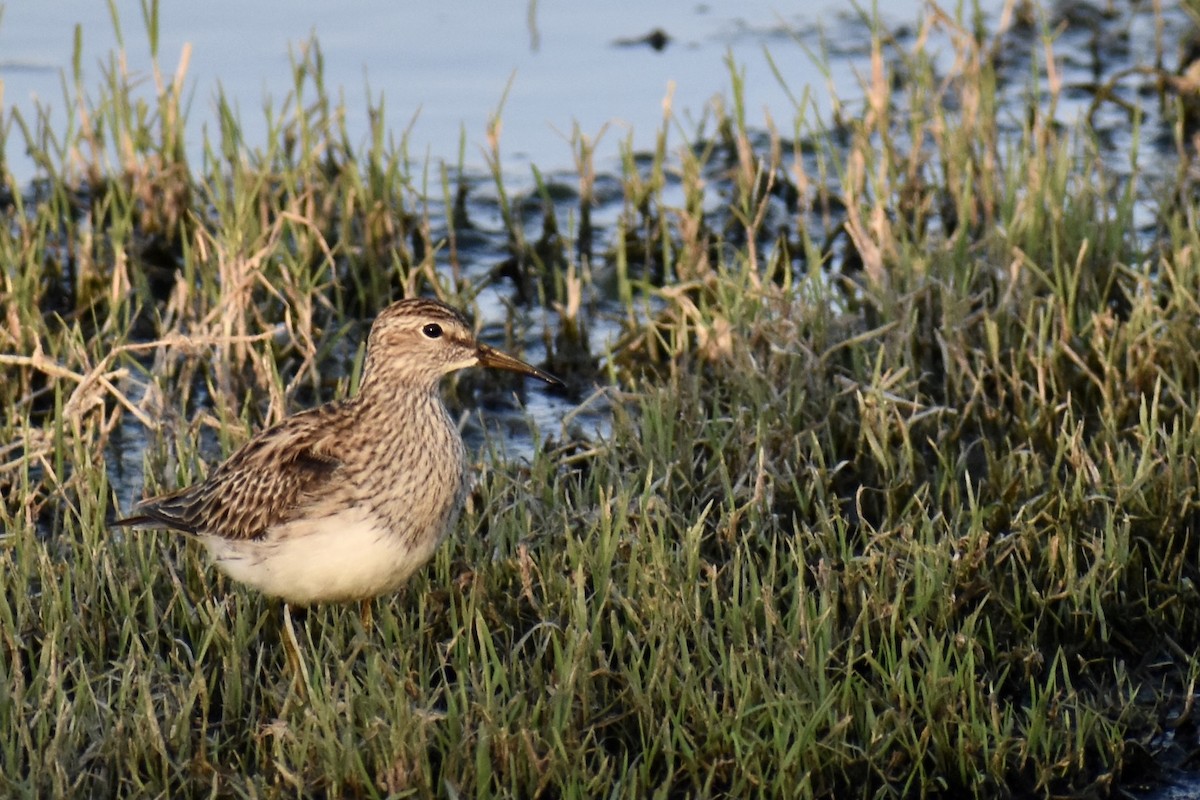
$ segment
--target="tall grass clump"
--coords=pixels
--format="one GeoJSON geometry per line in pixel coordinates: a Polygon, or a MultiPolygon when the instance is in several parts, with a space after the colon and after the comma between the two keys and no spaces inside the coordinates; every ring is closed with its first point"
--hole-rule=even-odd
{"type": "MultiPolygon", "coordinates": [[[[1138,148],[1118,160],[1093,128],[1063,124],[1050,35],[1016,24],[986,36],[930,7],[908,40],[874,27],[860,105],[835,98],[833,118],[820,117],[798,87],[793,119],[754,118],[732,59],[728,96],[690,129],[668,111],[651,154],[624,145],[618,174],[598,176],[593,139],[574,133],[577,191],[536,170],[526,191],[502,170],[499,115],[490,129],[486,171],[416,169],[375,100],[369,143],[351,142],[343,108],[331,101],[315,40],[296,51],[293,92],[269,113],[267,142],[245,142],[234,106],[219,101],[220,126],[193,164],[184,145],[186,60],[145,99],[115,58],[102,86],[90,92],[78,66],[65,91],[75,113],[67,139],[17,120],[44,176],[32,187],[13,187],[0,240],[5,275],[0,333],[0,793],[7,795],[454,796],[1107,797],[1155,781],[1197,744],[1193,711],[1200,666],[1200,478],[1199,240],[1188,170],[1162,170],[1138,148]],[[394,296],[432,292],[468,308],[486,285],[508,302],[502,335],[529,342],[528,318],[581,408],[538,433],[526,460],[507,460],[496,437],[483,438],[474,490],[455,536],[398,596],[377,600],[369,628],[355,608],[315,607],[300,616],[301,677],[285,659],[278,605],[223,580],[183,538],[109,531],[107,521],[144,491],[192,482],[257,428],[297,408],[349,392],[359,376],[363,322],[394,296]],[[607,410],[605,434],[581,431],[587,408],[607,410]],[[599,361],[587,331],[616,331],[599,361]],[[496,224],[469,212],[490,190],[496,224]],[[1017,67],[995,55],[1022,44],[1030,57],[1017,67]],[[1146,225],[1145,187],[1157,186],[1153,223],[1146,225]]],[[[448,400],[502,414],[509,394],[463,379],[448,400]]],[[[1173,134],[1172,95],[1160,95],[1167,115],[1135,123],[1173,134]]],[[[155,49],[155,5],[147,5],[146,30],[155,49]]]]}

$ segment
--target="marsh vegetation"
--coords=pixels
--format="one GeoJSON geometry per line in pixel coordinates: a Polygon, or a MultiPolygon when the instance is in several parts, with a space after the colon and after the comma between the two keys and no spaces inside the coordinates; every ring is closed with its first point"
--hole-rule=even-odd
{"type": "MultiPolygon", "coordinates": [[[[736,62],[722,103],[689,128],[667,112],[653,152],[625,151],[615,172],[594,163],[591,138],[574,134],[575,171],[515,179],[500,168],[500,116],[488,143],[491,172],[413,160],[378,107],[369,142],[348,140],[313,42],[295,66],[295,93],[271,111],[267,141],[245,142],[229,106],[196,164],[184,148],[184,74],[153,74],[154,102],[142,102],[116,60],[99,87],[68,75],[76,112],[67,132],[6,118],[4,149],[28,148],[40,170],[32,186],[7,181],[0,232],[0,793],[13,796],[701,796],[880,797],[1107,796],[1156,781],[1196,752],[1195,684],[1200,674],[1200,358],[1200,248],[1189,88],[1154,60],[1083,86],[1063,85],[1053,59],[1055,35],[1083,24],[1064,10],[1016,15],[994,29],[931,9],[905,37],[875,26],[860,100],[835,99],[832,119],[811,114],[801,86],[787,118],[743,108],[736,62]],[[141,493],[191,482],[261,426],[355,387],[368,320],[393,298],[420,293],[477,313],[484,335],[566,379],[566,395],[530,398],[496,376],[462,376],[445,388],[476,442],[477,483],[455,536],[398,596],[376,603],[370,630],[353,607],[314,607],[299,626],[308,684],[298,688],[284,660],[277,605],[222,580],[183,537],[112,532],[106,524],[141,493]],[[528,444],[514,457],[491,421],[525,428],[528,444]],[[1082,96],[1094,111],[1064,123],[1059,111],[1082,96]],[[556,411],[523,427],[528,401],[556,411]]],[[[1152,10],[1094,14],[1096,35],[1117,35],[1152,10]]]]}

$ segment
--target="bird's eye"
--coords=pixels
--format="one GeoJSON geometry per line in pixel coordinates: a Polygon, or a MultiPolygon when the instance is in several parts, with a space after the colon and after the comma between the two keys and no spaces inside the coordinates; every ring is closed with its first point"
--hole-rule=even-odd
{"type": "Polygon", "coordinates": [[[435,323],[431,323],[424,326],[422,330],[425,336],[432,339],[436,339],[441,337],[443,333],[441,326],[435,323]]]}

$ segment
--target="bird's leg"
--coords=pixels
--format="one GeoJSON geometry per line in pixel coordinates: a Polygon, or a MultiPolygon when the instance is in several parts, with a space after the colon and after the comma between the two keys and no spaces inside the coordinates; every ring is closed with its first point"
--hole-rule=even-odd
{"type": "Polygon", "coordinates": [[[302,657],[294,628],[290,611],[290,605],[285,602],[283,608],[284,625],[286,634],[285,650],[293,671],[294,683],[299,684],[298,691],[302,697],[307,698],[309,694],[310,678],[302,657]]]}
{"type": "Polygon", "coordinates": [[[373,624],[372,603],[372,599],[364,599],[360,601],[360,619],[365,633],[369,633],[373,624]]]}

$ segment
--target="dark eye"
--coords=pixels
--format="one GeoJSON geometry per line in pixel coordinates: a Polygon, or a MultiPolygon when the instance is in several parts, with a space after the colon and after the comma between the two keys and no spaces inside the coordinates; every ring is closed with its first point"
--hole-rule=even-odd
{"type": "Polygon", "coordinates": [[[422,330],[425,336],[432,339],[440,338],[443,333],[441,326],[435,323],[431,323],[424,326],[422,330]]]}

